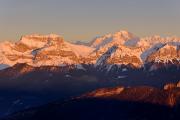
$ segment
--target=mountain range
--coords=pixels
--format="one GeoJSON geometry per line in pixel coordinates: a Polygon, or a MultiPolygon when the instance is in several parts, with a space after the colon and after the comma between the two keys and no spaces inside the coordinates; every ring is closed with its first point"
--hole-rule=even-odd
{"type": "Polygon", "coordinates": [[[142,68],[149,64],[148,70],[158,69],[159,66],[175,65],[179,66],[180,60],[180,38],[175,37],[171,37],[163,38],[159,36],[155,36],[143,38],[140,38],[127,31],[121,31],[113,34],[109,34],[96,38],[87,44],[80,43],[82,45],[70,43],[64,40],[61,36],[53,34],[47,35],[38,35],[38,34],[23,36],[21,38],[18,42],[13,43],[9,42],[4,42],[0,43],[0,68],[1,70],[12,66],[19,63],[25,63],[31,66],[37,67],[42,66],[62,66],[75,65],[79,68],[83,69],[82,63],[87,65],[91,64],[95,67],[102,67],[108,71],[111,71],[112,66],[117,65],[118,67],[125,66],[129,66],[137,68],[142,68]]]}

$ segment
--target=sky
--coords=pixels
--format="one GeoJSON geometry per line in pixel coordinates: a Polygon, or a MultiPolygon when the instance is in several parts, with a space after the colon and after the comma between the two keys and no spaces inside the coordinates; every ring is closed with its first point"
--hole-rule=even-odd
{"type": "Polygon", "coordinates": [[[142,37],[154,35],[169,36],[173,35],[180,36],[180,0],[0,0],[0,41],[11,40],[18,41],[22,35],[32,34],[37,33],[42,34],[46,34],[53,33],[61,35],[68,41],[73,41],[80,40],[87,41],[91,40],[97,36],[100,36],[109,33],[111,33],[122,30],[126,30],[131,32],[140,37],[142,37]]]}

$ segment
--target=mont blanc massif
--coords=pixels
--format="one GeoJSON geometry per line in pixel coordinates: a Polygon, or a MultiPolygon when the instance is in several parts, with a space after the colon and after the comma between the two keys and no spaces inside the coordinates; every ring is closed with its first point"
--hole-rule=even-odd
{"type": "Polygon", "coordinates": [[[0,44],[0,119],[5,120],[72,120],[108,120],[112,119],[133,120],[151,120],[162,119],[167,120],[180,119],[180,45],[180,38],[176,37],[165,37],[155,36],[140,38],[127,31],[120,31],[113,34],[108,34],[94,39],[88,43],[84,43],[80,41],[75,43],[71,43],[64,40],[61,36],[53,34],[47,35],[38,35],[38,34],[22,36],[20,40],[14,43],[5,41],[0,44]]]}

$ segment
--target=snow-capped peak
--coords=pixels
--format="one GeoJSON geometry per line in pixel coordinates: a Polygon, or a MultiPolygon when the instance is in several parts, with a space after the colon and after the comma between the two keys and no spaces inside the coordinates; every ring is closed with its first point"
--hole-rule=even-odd
{"type": "Polygon", "coordinates": [[[120,37],[120,36],[125,38],[126,39],[130,39],[134,37],[135,36],[131,33],[127,31],[123,30],[121,31],[119,31],[112,35],[115,36],[120,37]]]}
{"type": "Polygon", "coordinates": [[[154,62],[161,63],[159,62],[168,63],[170,61],[172,64],[174,60],[177,61],[179,61],[179,57],[180,53],[179,49],[179,45],[174,44],[170,43],[167,43],[165,44],[160,43],[155,45],[154,46],[143,53],[141,57],[143,58],[144,57],[145,62],[154,62]]]}
{"type": "Polygon", "coordinates": [[[51,43],[58,42],[63,42],[63,37],[59,36],[60,35],[52,34],[46,35],[32,34],[34,35],[30,35],[22,36],[21,40],[17,43],[23,44],[29,47],[30,48],[38,48],[42,47],[51,42],[51,43]]]}
{"type": "Polygon", "coordinates": [[[34,38],[39,39],[37,38],[41,39],[39,38],[45,38],[43,39],[48,38],[53,38],[51,39],[56,38],[63,38],[59,35],[55,34],[52,33],[47,35],[35,34],[22,36],[22,38],[32,38],[36,39],[34,38]]]}
{"type": "Polygon", "coordinates": [[[128,45],[126,46],[131,45],[129,46],[134,45],[138,42],[138,39],[139,41],[138,37],[137,37],[131,33],[127,31],[121,31],[117,32],[113,34],[108,34],[101,37],[99,37],[92,41],[91,47],[94,47],[98,49],[101,47],[105,46],[110,43],[111,44],[128,45]]]}

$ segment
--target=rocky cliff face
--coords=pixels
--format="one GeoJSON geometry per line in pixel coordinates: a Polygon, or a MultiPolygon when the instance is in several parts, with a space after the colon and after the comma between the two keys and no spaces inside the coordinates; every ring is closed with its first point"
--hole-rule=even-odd
{"type": "Polygon", "coordinates": [[[51,35],[33,35],[23,36],[19,42],[15,43],[1,43],[0,56],[0,63],[6,65],[12,66],[18,63],[25,63],[34,66],[56,66],[65,65],[80,64],[81,62],[80,56],[84,55],[85,56],[89,54],[92,50],[92,48],[80,45],[75,45],[67,42],[63,40],[63,38],[57,35],[49,34],[51,35]],[[83,51],[81,53],[80,49],[81,50],[83,51]]]}

